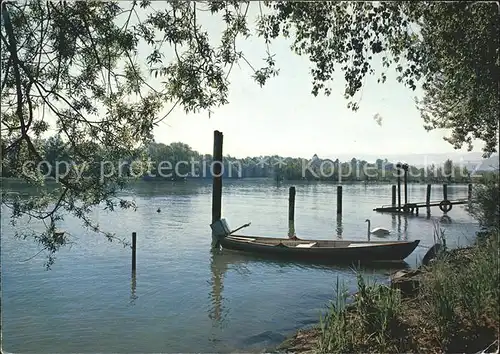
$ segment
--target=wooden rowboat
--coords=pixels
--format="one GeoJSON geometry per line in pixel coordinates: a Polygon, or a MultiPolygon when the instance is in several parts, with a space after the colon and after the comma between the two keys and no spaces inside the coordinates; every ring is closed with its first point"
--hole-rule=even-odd
{"type": "Polygon", "coordinates": [[[301,260],[339,262],[350,262],[354,261],[367,262],[383,262],[402,261],[410,255],[419,244],[420,240],[410,241],[368,241],[328,240],[295,240],[284,238],[276,238],[238,235],[229,235],[219,240],[220,244],[222,248],[249,253],[301,260]]]}
{"type": "Polygon", "coordinates": [[[211,225],[212,231],[212,247],[244,252],[264,256],[269,256],[299,260],[340,263],[357,261],[362,262],[392,262],[397,261],[401,262],[411,254],[419,244],[420,240],[410,241],[365,241],[343,240],[312,240],[250,236],[234,234],[239,230],[250,225],[249,223],[231,231],[225,219],[220,219],[211,225]]]}

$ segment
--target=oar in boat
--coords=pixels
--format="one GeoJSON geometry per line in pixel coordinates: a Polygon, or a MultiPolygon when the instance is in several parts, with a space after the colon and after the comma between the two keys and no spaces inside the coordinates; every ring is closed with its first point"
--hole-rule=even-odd
{"type": "Polygon", "coordinates": [[[251,221],[250,223],[245,224],[237,228],[230,232],[227,236],[228,236],[238,231],[251,225],[251,221]]]}
{"type": "Polygon", "coordinates": [[[223,238],[228,236],[246,227],[250,226],[251,223],[248,223],[241,226],[229,232],[227,232],[229,229],[225,220],[221,219],[209,226],[211,227],[213,232],[212,235],[212,248],[219,248],[220,242],[220,238],[223,238]]]}
{"type": "MultiPolygon", "coordinates": [[[[250,223],[245,224],[235,229],[225,236],[229,236],[242,229],[247,227],[251,225],[251,221],[250,223]]],[[[294,235],[295,236],[290,237],[291,240],[298,240],[300,241],[301,239],[294,235]]]]}

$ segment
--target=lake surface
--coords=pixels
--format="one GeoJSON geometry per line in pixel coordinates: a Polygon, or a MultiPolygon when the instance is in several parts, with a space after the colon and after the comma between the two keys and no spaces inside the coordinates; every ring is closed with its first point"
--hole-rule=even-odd
{"type": "MultiPolygon", "coordinates": [[[[96,211],[93,218],[101,227],[129,240],[132,231],[137,231],[137,277],[131,278],[131,250],[117,243],[109,243],[103,236],[83,230],[79,221],[68,217],[61,226],[72,234],[73,245],[59,252],[52,270],[46,271],[43,266],[45,259],[43,254],[31,259],[39,250],[33,242],[17,239],[9,222],[9,210],[2,207],[2,336],[4,352],[26,353],[103,352],[240,352],[258,351],[278,343],[297,329],[317,322],[321,313],[334,294],[338,277],[352,292],[356,291],[356,279],[353,270],[347,267],[323,266],[269,261],[226,251],[210,253],[211,181],[184,182],[143,182],[135,184],[124,195],[136,201],[139,209],[114,212],[96,211]]],[[[435,207],[429,220],[424,211],[418,216],[396,216],[374,213],[372,208],[391,203],[391,185],[344,184],[343,217],[336,216],[336,184],[297,183],[295,230],[298,237],[325,239],[366,239],[366,218],[370,218],[372,228],[380,226],[394,230],[389,239],[420,239],[423,246],[433,245],[433,220],[440,220],[443,214],[435,207]]],[[[222,214],[233,228],[252,221],[245,234],[286,237],[288,232],[288,183],[278,186],[267,180],[224,181],[222,214]]],[[[453,247],[471,244],[477,226],[462,206],[454,206],[441,226],[445,230],[448,244],[453,247]]],[[[426,185],[409,185],[409,201],[424,201],[426,185]]],[[[448,199],[467,197],[467,185],[449,185],[448,199]]],[[[369,269],[362,271],[375,281],[387,282],[389,270],[369,269]]],[[[420,246],[406,261],[411,266],[416,266],[427,250],[420,246]]],[[[442,186],[434,185],[431,200],[442,200],[442,186]]],[[[40,228],[25,221],[20,227],[40,228]]]]}

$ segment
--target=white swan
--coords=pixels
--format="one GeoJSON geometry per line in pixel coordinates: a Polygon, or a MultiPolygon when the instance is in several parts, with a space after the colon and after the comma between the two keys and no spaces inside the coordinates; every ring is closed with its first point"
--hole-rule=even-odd
{"type": "Polygon", "coordinates": [[[370,240],[370,234],[374,234],[376,236],[382,236],[390,234],[390,230],[380,227],[375,228],[371,230],[370,229],[371,222],[368,218],[364,221],[368,223],[368,228],[367,232],[368,240],[370,240]]]}

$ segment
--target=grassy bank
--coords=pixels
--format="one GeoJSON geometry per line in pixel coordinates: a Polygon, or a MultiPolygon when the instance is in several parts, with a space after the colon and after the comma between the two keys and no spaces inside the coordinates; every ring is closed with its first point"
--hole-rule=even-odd
{"type": "Polygon", "coordinates": [[[329,306],[328,312],[316,328],[299,332],[280,347],[280,351],[291,352],[336,353],[371,352],[389,353],[398,352],[471,352],[476,353],[486,349],[486,352],[494,352],[498,349],[499,313],[500,284],[499,265],[499,233],[495,231],[482,238],[472,247],[440,252],[435,260],[426,266],[414,271],[402,281],[394,282],[390,285],[368,284],[362,276],[358,274],[358,292],[350,302],[343,285],[338,283],[335,299],[329,306]]]}

